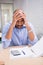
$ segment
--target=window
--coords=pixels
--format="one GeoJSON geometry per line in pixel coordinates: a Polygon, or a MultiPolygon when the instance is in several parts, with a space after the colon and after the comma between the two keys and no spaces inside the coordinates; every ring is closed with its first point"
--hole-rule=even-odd
{"type": "Polygon", "coordinates": [[[0,15],[1,13],[0,20],[0,30],[1,32],[4,26],[5,25],[9,22],[13,21],[12,20],[13,8],[13,4],[1,4],[0,15]]]}

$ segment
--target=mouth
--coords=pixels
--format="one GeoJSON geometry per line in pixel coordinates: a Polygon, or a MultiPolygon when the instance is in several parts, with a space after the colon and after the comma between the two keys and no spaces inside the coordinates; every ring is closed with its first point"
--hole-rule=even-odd
{"type": "Polygon", "coordinates": [[[16,25],[18,26],[14,26],[17,28],[22,28],[23,25],[16,25]]]}

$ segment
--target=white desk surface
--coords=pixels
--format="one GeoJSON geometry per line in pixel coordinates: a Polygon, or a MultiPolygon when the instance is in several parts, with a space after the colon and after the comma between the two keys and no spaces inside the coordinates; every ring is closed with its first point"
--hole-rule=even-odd
{"type": "MultiPolygon", "coordinates": [[[[9,53],[9,49],[12,48],[16,48],[14,47],[10,47],[6,49],[3,49],[3,51],[0,51],[0,61],[2,61],[6,64],[4,65],[43,65],[43,57],[31,58],[27,57],[23,58],[11,59],[10,60],[9,53]]],[[[17,48],[19,48],[18,46],[17,48]]]]}

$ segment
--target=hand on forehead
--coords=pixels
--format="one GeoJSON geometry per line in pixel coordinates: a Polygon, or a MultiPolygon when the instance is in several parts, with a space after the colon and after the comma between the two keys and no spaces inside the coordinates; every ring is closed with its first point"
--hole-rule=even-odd
{"type": "Polygon", "coordinates": [[[16,10],[14,14],[15,15],[20,16],[18,15],[24,16],[25,16],[25,15],[23,11],[19,9],[20,10],[16,10]]]}

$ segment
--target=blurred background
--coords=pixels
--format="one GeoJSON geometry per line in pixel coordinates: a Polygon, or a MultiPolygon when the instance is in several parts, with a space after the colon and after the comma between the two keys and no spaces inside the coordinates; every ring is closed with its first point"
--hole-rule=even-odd
{"type": "Polygon", "coordinates": [[[1,42],[2,34],[2,30],[4,26],[8,23],[12,21],[12,19],[13,11],[18,8],[22,9],[26,14],[28,21],[32,23],[35,29],[36,33],[39,39],[43,34],[43,0],[0,0],[0,44],[1,42]]]}

